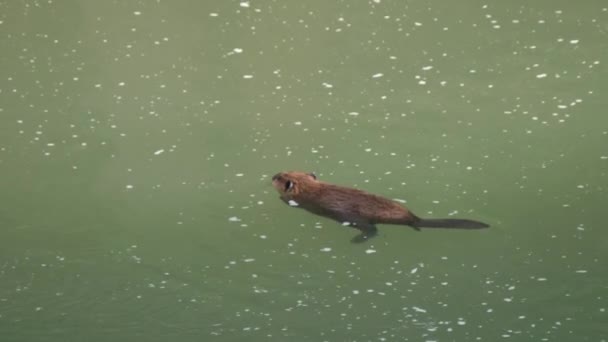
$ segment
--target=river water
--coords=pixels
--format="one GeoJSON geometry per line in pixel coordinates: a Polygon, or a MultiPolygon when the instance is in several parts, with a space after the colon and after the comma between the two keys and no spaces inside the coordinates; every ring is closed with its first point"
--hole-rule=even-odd
{"type": "Polygon", "coordinates": [[[4,341],[608,341],[608,232],[605,221],[608,198],[608,59],[608,3],[604,1],[357,1],[24,1],[0,2],[0,337],[4,341]],[[271,175],[284,170],[314,171],[320,179],[402,200],[420,217],[464,217],[488,222],[493,227],[484,231],[413,230],[406,227],[380,226],[380,235],[364,244],[349,243],[356,232],[326,219],[283,205],[270,184],[271,175]]]}

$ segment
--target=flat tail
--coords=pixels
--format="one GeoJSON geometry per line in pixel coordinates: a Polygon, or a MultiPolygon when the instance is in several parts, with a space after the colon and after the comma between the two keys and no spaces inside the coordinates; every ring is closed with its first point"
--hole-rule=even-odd
{"type": "Polygon", "coordinates": [[[491,227],[487,224],[479,221],[470,220],[466,219],[421,219],[410,226],[412,226],[415,228],[432,228],[473,229],[481,229],[491,227]]]}

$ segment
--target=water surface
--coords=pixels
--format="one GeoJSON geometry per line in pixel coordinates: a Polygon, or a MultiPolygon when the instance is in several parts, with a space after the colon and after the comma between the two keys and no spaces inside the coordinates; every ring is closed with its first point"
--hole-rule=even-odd
{"type": "Polygon", "coordinates": [[[237,2],[151,1],[129,2],[57,1],[3,2],[0,7],[0,171],[0,333],[3,341],[208,341],[606,341],[608,337],[608,234],[605,228],[608,175],[608,137],[606,52],[608,48],[608,5],[602,1],[468,2],[374,1],[237,2]],[[381,226],[379,237],[359,246],[349,242],[356,232],[325,219],[283,205],[270,185],[271,174],[290,169],[316,172],[320,179],[404,200],[419,217],[468,217],[491,223],[492,229],[481,231],[426,230],[419,233],[405,227],[381,226]]]}

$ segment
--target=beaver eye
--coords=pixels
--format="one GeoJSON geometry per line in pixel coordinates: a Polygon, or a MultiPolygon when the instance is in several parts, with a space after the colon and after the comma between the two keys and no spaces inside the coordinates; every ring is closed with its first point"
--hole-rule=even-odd
{"type": "Polygon", "coordinates": [[[317,177],[315,173],[312,172],[307,174],[310,176],[315,180],[317,180],[317,177]]]}
{"type": "Polygon", "coordinates": [[[294,185],[295,184],[291,181],[287,181],[285,184],[285,191],[288,191],[292,189],[294,185]]]}

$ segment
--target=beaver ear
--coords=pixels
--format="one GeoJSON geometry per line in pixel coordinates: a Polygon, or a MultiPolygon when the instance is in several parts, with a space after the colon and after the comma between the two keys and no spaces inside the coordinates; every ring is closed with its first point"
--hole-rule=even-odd
{"type": "Polygon", "coordinates": [[[307,174],[310,176],[315,180],[317,180],[317,177],[315,173],[313,172],[307,174]]]}
{"type": "Polygon", "coordinates": [[[285,190],[286,192],[291,190],[293,188],[294,184],[293,182],[288,180],[287,182],[286,180],[285,186],[285,190]]]}

